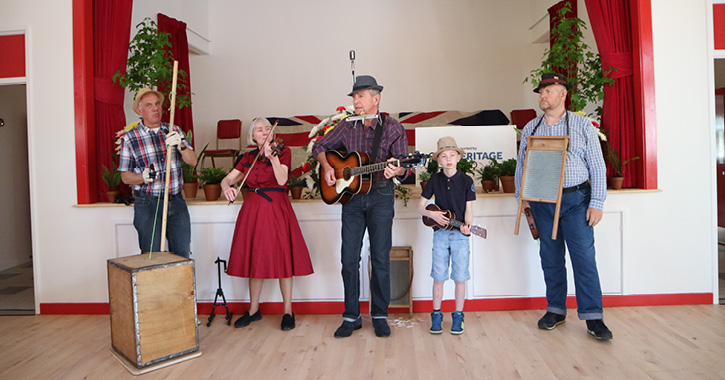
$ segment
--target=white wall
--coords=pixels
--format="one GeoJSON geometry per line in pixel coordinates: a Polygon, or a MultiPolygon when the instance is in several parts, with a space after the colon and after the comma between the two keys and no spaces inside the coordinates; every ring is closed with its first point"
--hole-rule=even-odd
{"type": "MultiPolygon", "coordinates": [[[[226,117],[249,118],[257,114],[327,113],[349,100],[344,95],[350,87],[348,49],[358,50],[357,73],[373,73],[385,87],[383,109],[394,110],[508,108],[515,104],[536,105],[530,89],[519,83],[532,67],[517,62],[540,57],[538,53],[520,53],[528,45],[516,39],[512,47],[494,39],[521,34],[524,42],[529,18],[526,2],[422,2],[370,2],[367,10],[351,11],[358,3],[320,0],[303,6],[296,3],[252,2],[213,1],[209,4],[211,55],[192,58],[197,124],[226,117]],[[492,13],[503,21],[486,25],[478,19],[492,13]],[[259,21],[256,31],[247,26],[253,18],[259,21]],[[474,18],[459,21],[463,9],[474,18]],[[417,51],[429,47],[425,61],[417,51]],[[454,74],[459,72],[468,73],[466,82],[454,74]],[[404,22],[412,18],[421,21],[413,25],[404,22]]],[[[623,211],[622,272],[622,294],[714,292],[713,261],[715,254],[712,132],[710,120],[706,27],[706,0],[695,0],[686,7],[673,7],[658,1],[652,3],[657,107],[657,150],[660,193],[610,195],[604,207],[623,211]],[[673,79],[687,75],[686,86],[673,79]]],[[[76,208],[73,93],[71,1],[17,0],[3,2],[0,25],[28,30],[29,46],[28,78],[30,174],[36,293],[37,303],[107,302],[105,263],[114,253],[114,220],[127,219],[130,208],[76,208]]],[[[201,218],[212,209],[194,205],[191,212],[201,218]]],[[[330,248],[330,260],[337,260],[335,246],[330,248]]]]}

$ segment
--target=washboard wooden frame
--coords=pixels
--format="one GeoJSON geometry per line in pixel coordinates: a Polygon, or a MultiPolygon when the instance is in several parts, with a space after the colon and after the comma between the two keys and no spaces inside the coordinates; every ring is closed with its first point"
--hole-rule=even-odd
{"type": "Polygon", "coordinates": [[[523,170],[515,229],[514,234],[518,235],[522,211],[523,200],[540,202],[555,203],[556,207],[551,239],[555,240],[557,235],[566,160],[566,154],[569,138],[568,136],[528,136],[526,152],[523,170]]]}

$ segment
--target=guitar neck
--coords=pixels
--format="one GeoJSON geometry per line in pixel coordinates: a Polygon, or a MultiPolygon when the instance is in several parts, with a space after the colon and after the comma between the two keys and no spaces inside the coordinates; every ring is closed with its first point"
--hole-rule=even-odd
{"type": "Polygon", "coordinates": [[[354,176],[373,173],[375,172],[382,171],[386,168],[388,163],[391,163],[396,166],[399,166],[400,160],[395,160],[393,161],[389,161],[372,164],[367,165],[354,168],[351,168],[350,175],[354,176]]]}

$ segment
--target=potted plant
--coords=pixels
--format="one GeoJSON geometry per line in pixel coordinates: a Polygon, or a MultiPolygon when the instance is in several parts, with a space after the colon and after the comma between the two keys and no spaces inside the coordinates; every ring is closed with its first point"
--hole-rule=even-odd
{"type": "MultiPolygon", "coordinates": [[[[134,93],[145,87],[154,89],[160,87],[171,88],[173,73],[173,63],[174,59],[170,50],[165,48],[172,45],[169,40],[170,33],[159,32],[156,23],[148,17],[136,25],[137,33],[129,44],[129,53],[126,72],[117,71],[112,78],[114,82],[134,93]]],[[[180,109],[191,104],[190,97],[186,91],[188,87],[185,83],[186,72],[179,69],[178,74],[181,79],[177,83],[177,90],[176,105],[180,109]]],[[[164,100],[164,109],[169,109],[169,98],[164,100]]]]}
{"type": "Polygon", "coordinates": [[[117,170],[117,166],[115,162],[112,162],[112,170],[109,170],[105,165],[101,165],[102,167],[102,178],[108,189],[106,193],[108,202],[113,203],[115,202],[115,198],[120,194],[118,187],[121,181],[121,173],[117,170]]]}
{"type": "Polygon", "coordinates": [[[615,190],[619,190],[622,188],[623,176],[622,177],[623,168],[626,164],[632,161],[639,159],[638,156],[626,159],[623,163],[619,154],[611,145],[607,139],[606,144],[606,156],[611,165],[611,166],[614,171],[614,175],[608,179],[609,187],[615,190]]]}
{"type": "MultiPolygon", "coordinates": [[[[567,13],[571,13],[571,6],[568,1],[558,12],[559,23],[551,30],[551,38],[554,42],[550,49],[545,51],[540,68],[531,71],[529,76],[524,82],[531,80],[532,84],[537,85],[543,73],[556,72],[567,76],[566,82],[573,86],[569,93],[571,101],[569,109],[573,111],[583,110],[589,104],[599,103],[604,97],[603,88],[605,84],[613,85],[615,81],[607,76],[614,69],[610,66],[606,71],[602,69],[599,54],[594,54],[588,45],[584,43],[582,30],[587,28],[585,22],[577,17],[566,17],[567,13]]],[[[601,106],[597,106],[594,112],[597,116],[601,116],[601,106]]]]}
{"type": "Polygon", "coordinates": [[[209,201],[216,201],[221,196],[221,187],[220,183],[228,173],[221,167],[212,167],[210,168],[202,168],[198,177],[204,182],[203,188],[206,200],[209,201]]]}
{"type": "Polygon", "coordinates": [[[426,166],[418,177],[420,182],[421,190],[423,190],[433,174],[437,173],[439,170],[439,165],[437,160],[429,159],[426,166]]]}
{"type": "Polygon", "coordinates": [[[516,158],[512,158],[502,162],[502,163],[498,165],[499,169],[499,178],[500,178],[504,193],[515,193],[515,174],[517,162],[516,158]]]}
{"type": "Polygon", "coordinates": [[[495,159],[491,159],[489,163],[485,166],[476,170],[478,178],[481,182],[483,192],[486,193],[494,190],[494,183],[499,174],[499,166],[495,159]]]}
{"type": "MultiPolygon", "coordinates": [[[[199,164],[203,160],[203,156],[209,144],[207,143],[203,149],[197,154],[197,162],[193,167],[187,164],[181,159],[181,165],[184,183],[183,186],[184,194],[187,199],[192,199],[196,198],[199,186],[197,179],[197,168],[199,164]]],[[[193,137],[191,129],[186,135],[186,138],[191,144],[193,137]]]]}
{"type": "Polygon", "coordinates": [[[306,185],[306,179],[302,177],[298,177],[290,173],[288,181],[288,188],[293,199],[301,199],[302,191],[306,185]]]}
{"type": "Polygon", "coordinates": [[[461,157],[461,158],[457,164],[457,170],[459,170],[467,174],[473,175],[477,166],[477,162],[474,160],[463,157],[461,157]]]}

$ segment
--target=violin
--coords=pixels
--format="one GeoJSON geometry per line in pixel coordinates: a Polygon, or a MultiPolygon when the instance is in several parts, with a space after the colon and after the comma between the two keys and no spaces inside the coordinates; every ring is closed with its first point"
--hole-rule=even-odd
{"type": "MultiPolygon", "coordinates": [[[[269,143],[269,145],[272,150],[271,155],[274,156],[279,156],[281,153],[285,148],[286,147],[283,142],[281,138],[275,138],[274,140],[269,143]]],[[[265,154],[261,154],[257,157],[259,161],[265,161],[268,159],[263,155],[265,154]]]]}

